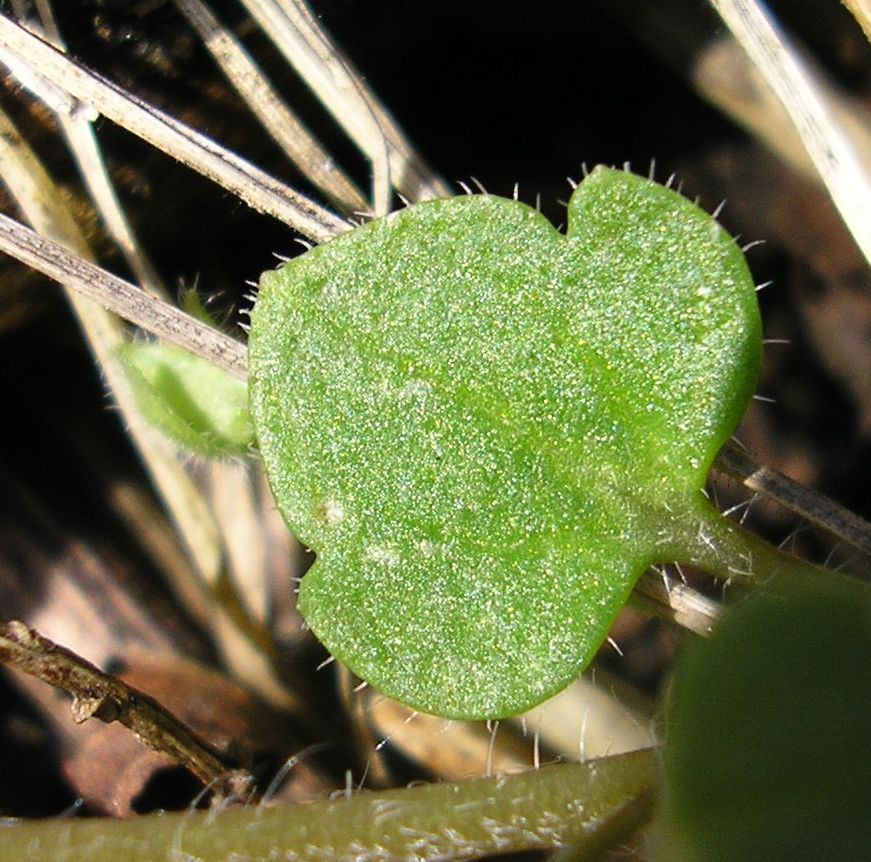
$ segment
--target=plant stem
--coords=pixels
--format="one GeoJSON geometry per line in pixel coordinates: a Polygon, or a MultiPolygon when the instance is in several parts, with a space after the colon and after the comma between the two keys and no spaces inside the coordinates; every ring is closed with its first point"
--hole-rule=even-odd
{"type": "Polygon", "coordinates": [[[280,858],[295,862],[366,859],[382,862],[405,859],[440,860],[475,858],[486,855],[567,847],[601,846],[602,834],[618,841],[649,816],[656,773],[656,750],[648,749],[579,764],[562,764],[516,775],[451,784],[432,784],[286,807],[252,806],[221,811],[149,815],[126,821],[82,820],[30,822],[18,821],[0,829],[0,857],[18,862],[63,860],[67,862],[132,862],[173,858],[217,862],[243,858],[249,862],[280,858]]]}
{"type": "Polygon", "coordinates": [[[795,556],[773,545],[720,514],[713,506],[704,501],[696,517],[684,516],[678,528],[682,545],[681,561],[697,567],[725,581],[739,580],[751,584],[787,590],[797,583],[826,581],[840,588],[845,588],[865,602],[871,594],[867,585],[855,579],[827,569],[795,556]]]}

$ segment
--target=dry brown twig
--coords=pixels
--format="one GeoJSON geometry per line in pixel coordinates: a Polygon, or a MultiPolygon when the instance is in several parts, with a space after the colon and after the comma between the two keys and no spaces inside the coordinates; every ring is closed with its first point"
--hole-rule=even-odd
{"type": "Polygon", "coordinates": [[[42,636],[19,620],[0,623],[0,662],[38,678],[48,684],[68,692],[73,698],[71,708],[74,721],[81,723],[93,717],[107,723],[116,721],[124,725],[140,740],[155,751],[167,754],[184,766],[215,793],[216,799],[243,799],[253,786],[253,777],[245,770],[234,768],[225,763],[219,754],[152,698],[100,670],[80,656],[42,636]]]}

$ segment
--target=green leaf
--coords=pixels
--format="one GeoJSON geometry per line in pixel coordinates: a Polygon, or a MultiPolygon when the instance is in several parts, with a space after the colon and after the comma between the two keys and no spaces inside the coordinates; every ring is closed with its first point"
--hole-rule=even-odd
{"type": "Polygon", "coordinates": [[[871,846],[868,785],[871,750],[871,622],[868,587],[845,590],[835,583],[794,584],[790,594],[759,593],[733,609],[722,619],[711,641],[694,643],[678,665],[669,706],[664,757],[665,810],[661,821],[670,845],[663,858],[702,862],[743,862],[750,859],[791,862],[867,860],[871,846]]]}
{"type": "Polygon", "coordinates": [[[182,449],[211,457],[248,454],[254,443],[253,430],[247,404],[247,386],[209,363],[175,346],[157,342],[135,342],[123,345],[118,352],[139,409],[148,422],[160,430],[182,449]]]}
{"type": "Polygon", "coordinates": [[[188,314],[200,321],[208,325],[216,328],[220,328],[216,320],[206,307],[201,297],[194,286],[182,289],[179,301],[180,307],[188,314]]]}
{"type": "Polygon", "coordinates": [[[739,249],[710,216],[670,190],[628,173],[598,168],[579,186],[568,203],[569,235],[561,235],[535,209],[486,194],[419,204],[358,228],[263,276],[249,339],[251,406],[258,441],[276,500],[291,529],[317,552],[317,561],[301,583],[300,610],[326,647],[374,687],[423,711],[458,717],[496,717],[520,712],[559,691],[588,664],[641,572],[652,562],[674,559],[677,532],[669,526],[711,517],[701,493],[711,461],[742,413],[755,381],[760,345],[758,311],[751,279],[739,249]]]}

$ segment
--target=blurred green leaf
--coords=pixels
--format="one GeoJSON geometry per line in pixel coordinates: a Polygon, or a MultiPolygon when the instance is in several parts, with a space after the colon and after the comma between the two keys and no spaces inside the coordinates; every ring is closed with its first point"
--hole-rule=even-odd
{"type": "Polygon", "coordinates": [[[871,854],[871,803],[868,792],[871,769],[871,616],[868,587],[857,587],[855,592],[824,582],[795,585],[789,595],[759,593],[732,609],[720,622],[712,640],[691,645],[677,668],[668,710],[664,759],[665,802],[662,822],[669,848],[663,858],[689,862],[803,862],[861,862],[871,854]]]}
{"type": "Polygon", "coordinates": [[[118,353],[139,408],[146,420],[160,430],[181,448],[197,454],[215,457],[247,454],[255,443],[247,403],[247,386],[208,362],[172,345],[152,342],[134,342],[123,345],[118,353]]]}
{"type": "Polygon", "coordinates": [[[186,287],[181,292],[179,300],[179,304],[183,311],[200,321],[216,328],[220,328],[215,318],[206,307],[201,297],[195,287],[186,287]]]}

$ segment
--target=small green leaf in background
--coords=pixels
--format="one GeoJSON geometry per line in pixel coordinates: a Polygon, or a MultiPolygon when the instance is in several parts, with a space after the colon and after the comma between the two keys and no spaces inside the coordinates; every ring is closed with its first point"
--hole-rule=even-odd
{"type": "Polygon", "coordinates": [[[220,328],[216,320],[206,307],[200,295],[195,287],[186,287],[181,292],[179,299],[179,305],[185,312],[201,322],[216,328],[220,328]]]}
{"type": "Polygon", "coordinates": [[[160,430],[181,448],[194,453],[214,457],[247,454],[255,442],[247,402],[247,386],[211,364],[175,346],[157,342],[134,342],[123,345],[118,352],[139,409],[146,420],[160,430]]]}
{"type": "Polygon", "coordinates": [[[665,804],[662,821],[668,848],[662,859],[690,862],[821,862],[864,862],[871,857],[871,623],[868,601],[857,601],[854,593],[825,583],[796,585],[789,595],[760,593],[733,608],[720,622],[711,641],[694,643],[678,665],[667,715],[664,767],[665,804]]]}
{"type": "Polygon", "coordinates": [[[325,646],[367,682],[422,711],[457,717],[497,717],[524,711],[565,687],[592,658],[640,574],[650,563],[675,559],[680,536],[715,515],[701,493],[713,457],[737,424],[755,384],[761,341],[755,290],[741,252],[711,217],[678,194],[627,172],[598,168],[577,188],[568,206],[568,235],[561,235],[537,210],[490,194],[421,203],[355,229],[263,276],[249,339],[251,406],[258,442],[277,503],[291,529],[318,554],[300,589],[300,610],[325,646]]]}

